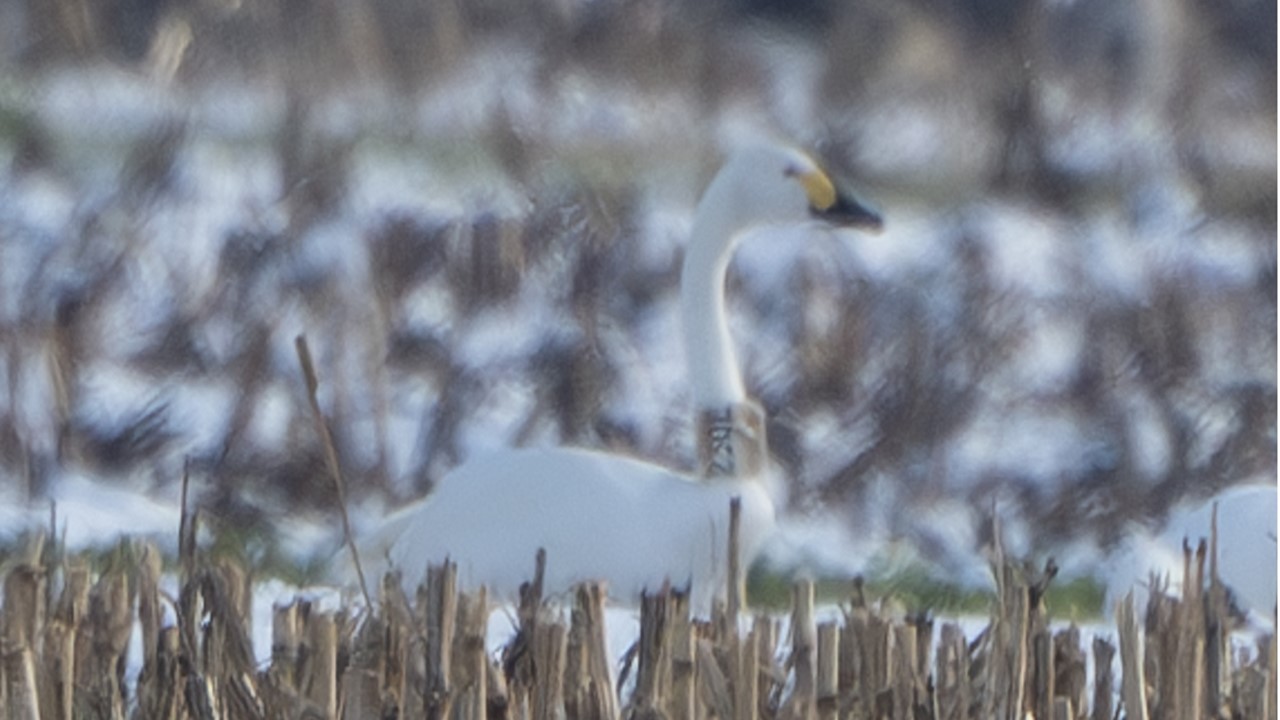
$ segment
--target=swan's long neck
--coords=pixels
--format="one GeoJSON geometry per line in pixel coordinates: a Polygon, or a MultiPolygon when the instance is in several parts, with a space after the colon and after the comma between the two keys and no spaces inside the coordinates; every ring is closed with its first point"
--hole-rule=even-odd
{"type": "Polygon", "coordinates": [[[737,189],[724,173],[711,184],[699,207],[682,270],[681,304],[685,349],[696,409],[697,452],[700,475],[705,478],[727,477],[736,478],[756,477],[762,472],[767,454],[763,410],[748,400],[732,342],[726,313],[725,284],[728,265],[740,232],[746,223],[743,216],[751,214],[735,204],[737,189]]]}
{"type": "Polygon", "coordinates": [[[725,279],[739,226],[732,222],[722,198],[726,189],[713,182],[699,207],[683,266],[681,284],[681,306],[686,357],[696,405],[700,411],[723,408],[743,402],[746,398],[743,382],[732,344],[725,306],[725,279]]]}

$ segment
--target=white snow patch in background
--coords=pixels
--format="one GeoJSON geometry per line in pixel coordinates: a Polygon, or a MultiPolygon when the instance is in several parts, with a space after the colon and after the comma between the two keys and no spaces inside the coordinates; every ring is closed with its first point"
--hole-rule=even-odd
{"type": "Polygon", "coordinates": [[[963,186],[972,182],[975,174],[986,173],[993,143],[993,133],[988,132],[988,123],[975,102],[960,102],[953,96],[947,103],[948,113],[939,113],[926,107],[937,103],[936,94],[930,93],[928,98],[903,99],[897,89],[872,88],[866,90],[870,97],[881,91],[896,99],[890,102],[874,103],[860,109],[858,124],[861,135],[876,141],[859,143],[857,150],[859,165],[866,168],[870,174],[891,177],[932,178],[942,185],[963,186]]]}
{"type": "Polygon", "coordinates": [[[181,443],[189,453],[199,455],[218,447],[225,439],[226,425],[237,398],[235,392],[229,390],[225,381],[184,378],[181,382],[181,392],[165,392],[164,399],[169,408],[168,418],[173,429],[179,434],[181,443]]]}
{"type": "Polygon", "coordinates": [[[1087,259],[1084,267],[1075,268],[1076,281],[1089,284],[1097,288],[1101,298],[1109,293],[1123,299],[1132,301],[1145,297],[1148,292],[1151,271],[1146,261],[1144,251],[1122,219],[1114,212],[1100,212],[1076,226],[1076,241],[1084,244],[1085,248],[1080,256],[1087,259]]]}
{"type": "Polygon", "coordinates": [[[1068,408],[1019,408],[1007,408],[1003,413],[990,412],[979,415],[953,446],[951,457],[958,478],[975,478],[988,473],[1047,480],[1083,467],[1089,444],[1083,430],[1068,408]]]}
{"type": "Polygon", "coordinates": [[[990,254],[990,270],[1000,286],[1016,288],[1027,298],[1052,298],[1064,296],[1075,288],[1072,279],[1062,271],[1064,260],[1063,244],[1069,236],[1060,222],[1048,215],[1018,204],[1006,203],[998,205],[984,205],[975,215],[990,254]]]}
{"type": "Polygon", "coordinates": [[[111,425],[119,418],[138,412],[145,406],[160,399],[161,395],[154,378],[112,362],[98,361],[80,369],[82,399],[80,407],[86,411],[86,417],[110,419],[105,425],[111,425]]]}
{"type": "Polygon", "coordinates": [[[853,230],[838,231],[839,241],[860,264],[861,271],[877,281],[887,282],[898,281],[912,272],[934,269],[947,260],[949,254],[944,251],[945,236],[938,232],[936,218],[919,211],[914,207],[895,207],[884,209],[886,217],[884,229],[880,233],[872,235],[853,230]]]}
{"type": "MultiPolygon", "coordinates": [[[[25,279],[35,266],[34,259],[53,249],[64,232],[68,218],[73,217],[81,197],[79,188],[72,188],[65,179],[46,171],[36,171],[17,178],[7,175],[0,182],[0,188],[10,198],[10,202],[0,203],[0,220],[5,228],[4,242],[0,244],[0,255],[5,261],[0,267],[17,278],[25,279]],[[19,260],[29,252],[31,259],[19,260]]],[[[24,283],[6,283],[2,287],[21,289],[24,283]]]]}
{"type": "Polygon", "coordinates": [[[287,387],[279,383],[274,383],[260,389],[246,431],[248,437],[252,438],[254,443],[262,447],[271,448],[287,447],[289,437],[290,420],[298,408],[296,388],[287,387]]]}
{"type": "Polygon", "coordinates": [[[1086,343],[1085,335],[1077,319],[1067,316],[1055,316],[1047,311],[1036,312],[1036,321],[1028,331],[1027,336],[1014,361],[1015,375],[1013,383],[1024,390],[1033,388],[1046,393],[1059,392],[1074,379],[1080,355],[1086,343]]]}
{"type": "Polygon", "coordinates": [[[285,115],[287,95],[273,82],[265,78],[255,83],[250,77],[222,80],[207,78],[200,86],[182,89],[187,99],[183,109],[190,113],[191,124],[203,134],[207,134],[225,141],[260,139],[264,128],[279,128],[285,115]]]}
{"type": "Polygon", "coordinates": [[[1127,411],[1131,419],[1128,427],[1132,430],[1128,446],[1131,450],[1134,468],[1146,478],[1158,478],[1167,472],[1173,455],[1172,439],[1170,429],[1165,423],[1165,418],[1149,397],[1135,393],[1126,399],[1127,411]]]}
{"type": "MultiPolygon", "coordinates": [[[[58,534],[65,528],[68,548],[107,547],[122,536],[141,537],[155,540],[163,548],[175,552],[179,523],[177,488],[155,489],[149,482],[146,488],[140,487],[138,482],[122,478],[114,482],[109,482],[65,471],[49,491],[50,499],[57,503],[58,534]]],[[[9,537],[23,530],[48,527],[50,508],[48,502],[29,503],[6,492],[0,495],[0,536],[9,537]]]]}
{"type": "Polygon", "coordinates": [[[886,541],[883,532],[874,532],[867,528],[860,528],[856,534],[851,529],[848,520],[829,513],[805,515],[787,515],[780,518],[775,533],[762,550],[762,558],[767,565],[774,568],[821,573],[835,572],[852,576],[865,572],[886,541]]]}
{"type": "Polygon", "coordinates": [[[82,65],[48,73],[41,81],[41,92],[37,95],[36,110],[42,124],[57,136],[87,139],[92,142],[100,142],[104,139],[136,137],[175,117],[184,107],[179,99],[141,74],[133,72],[111,63],[102,62],[96,65],[82,65]]]}

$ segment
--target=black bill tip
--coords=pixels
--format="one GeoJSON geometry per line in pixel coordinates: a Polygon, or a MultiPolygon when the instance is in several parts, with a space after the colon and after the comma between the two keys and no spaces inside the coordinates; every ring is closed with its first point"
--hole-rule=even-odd
{"type": "Polygon", "coordinates": [[[884,221],[880,212],[869,204],[862,201],[853,194],[842,189],[836,193],[836,201],[824,210],[811,210],[814,217],[837,226],[846,227],[872,232],[880,232],[884,226],[884,221]]]}

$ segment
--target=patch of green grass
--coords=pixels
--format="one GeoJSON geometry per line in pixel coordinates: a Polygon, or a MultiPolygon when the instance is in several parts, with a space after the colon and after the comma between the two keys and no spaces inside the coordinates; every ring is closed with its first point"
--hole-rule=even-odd
{"type": "MultiPolygon", "coordinates": [[[[926,611],[951,614],[986,613],[994,597],[989,589],[966,588],[954,583],[939,581],[922,568],[909,568],[892,574],[865,577],[862,589],[865,598],[870,602],[887,599],[900,605],[909,612],[926,611]]],[[[753,607],[785,612],[790,606],[792,578],[762,565],[755,565],[748,576],[748,599],[753,607]]],[[[815,577],[815,600],[822,605],[847,602],[855,590],[855,579],[835,576],[815,577]]]]}
{"type": "MultiPolygon", "coordinates": [[[[956,615],[980,615],[988,613],[995,601],[994,590],[989,587],[975,588],[940,580],[919,565],[880,575],[871,574],[864,578],[863,592],[868,602],[886,599],[899,605],[909,612],[928,611],[935,614],[956,615]]],[[[1051,583],[1045,599],[1046,607],[1051,617],[1078,620],[1097,618],[1102,615],[1106,587],[1095,579],[1085,577],[1051,583]]],[[[780,612],[788,610],[791,602],[791,577],[761,564],[753,566],[748,576],[748,600],[753,607],[780,612]]],[[[847,603],[855,589],[854,579],[827,575],[815,579],[815,601],[821,604],[847,603]]]]}
{"type": "MultiPolygon", "coordinates": [[[[890,571],[867,573],[861,589],[868,602],[888,600],[910,613],[927,611],[939,615],[987,615],[995,600],[991,587],[970,587],[937,579],[925,566],[911,565],[890,571]]],[[[331,557],[326,551],[301,560],[283,551],[273,532],[263,529],[223,527],[203,544],[200,552],[205,559],[231,558],[259,579],[275,578],[300,587],[322,583],[331,557]]],[[[1067,580],[1058,579],[1050,585],[1045,601],[1050,617],[1073,620],[1087,620],[1102,617],[1106,587],[1094,578],[1080,577],[1067,580]]],[[[757,562],[749,572],[747,582],[748,601],[753,608],[784,613],[790,609],[793,575],[757,562]]],[[[122,563],[128,568],[136,564],[138,545],[124,539],[70,553],[97,573],[122,563]]],[[[826,574],[815,579],[815,601],[826,605],[847,603],[855,590],[854,578],[826,574]]],[[[25,533],[0,543],[0,566],[15,557],[30,540],[25,533]]],[[[177,558],[170,554],[162,556],[166,572],[177,572],[177,558]]]]}
{"type": "Polygon", "coordinates": [[[1069,580],[1057,581],[1050,585],[1045,598],[1046,607],[1051,617],[1079,620],[1095,619],[1103,616],[1106,589],[1103,583],[1091,577],[1080,577],[1069,580]]]}

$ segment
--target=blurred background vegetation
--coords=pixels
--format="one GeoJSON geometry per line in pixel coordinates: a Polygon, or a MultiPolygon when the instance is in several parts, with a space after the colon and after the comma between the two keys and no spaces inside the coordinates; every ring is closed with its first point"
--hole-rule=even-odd
{"type": "Polygon", "coordinates": [[[213,516],[270,534],[278,514],[332,516],[333,497],[291,349],[301,331],[317,350],[325,403],[356,498],[417,496],[471,451],[496,444],[576,443],[691,467],[690,417],[672,325],[686,219],[724,144],[741,127],[767,129],[811,148],[885,207],[890,229],[853,252],[750,251],[729,281],[749,385],[769,410],[771,445],[794,513],[835,508],[853,526],[906,542],[941,564],[975,552],[944,527],[1001,506],[1024,523],[1032,551],[1083,538],[1113,545],[1133,522],[1157,523],[1175,503],[1242,481],[1274,482],[1276,397],[1276,2],[1265,0],[721,0],[530,0],[6,0],[0,8],[0,369],[0,483],[36,504],[69,472],[158,493],[189,467],[213,516]]]}

